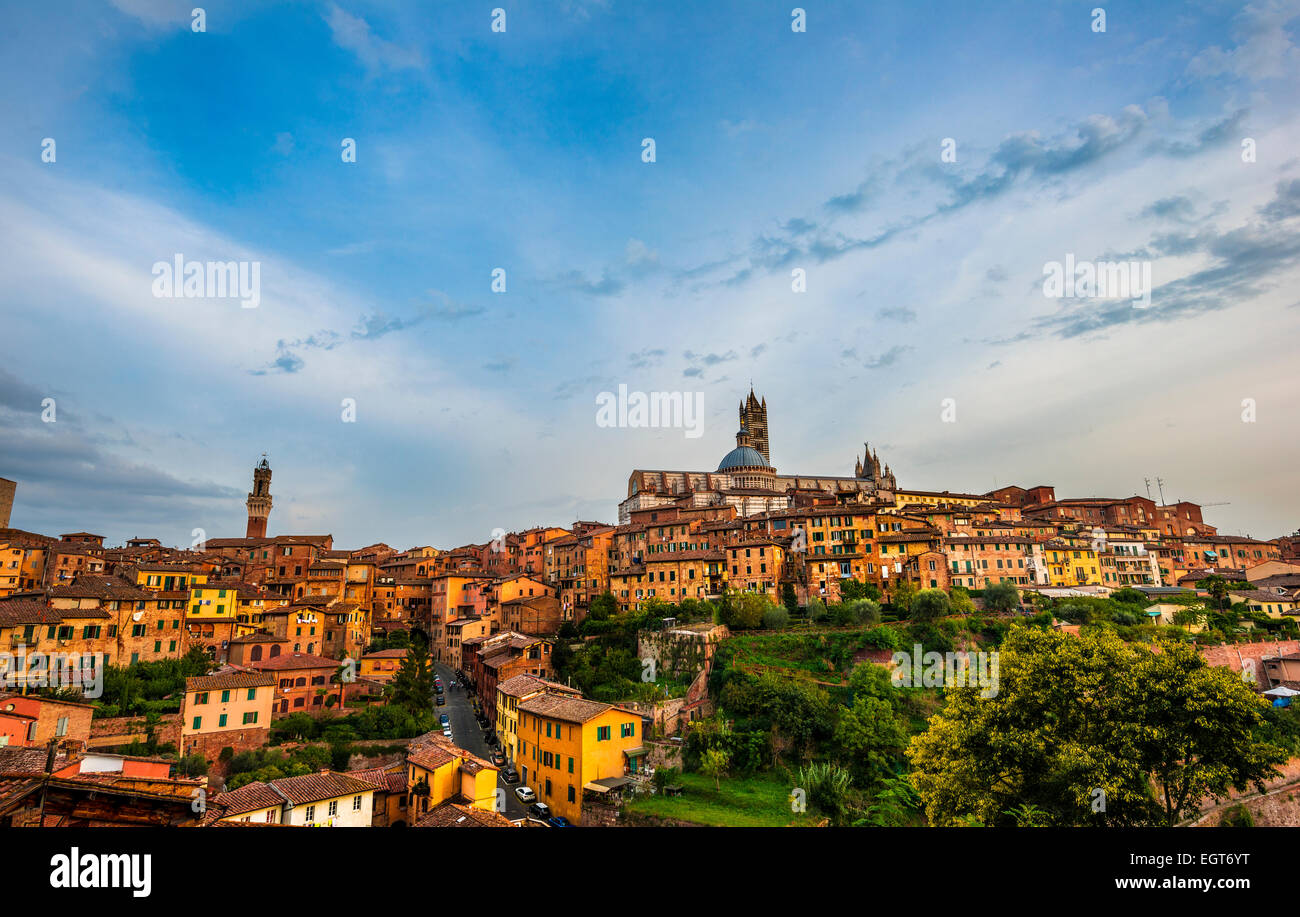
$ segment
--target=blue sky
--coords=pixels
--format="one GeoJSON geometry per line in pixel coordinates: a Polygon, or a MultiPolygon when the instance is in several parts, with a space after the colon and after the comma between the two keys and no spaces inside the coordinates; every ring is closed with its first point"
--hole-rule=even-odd
{"type": "Polygon", "coordinates": [[[1223,530],[1273,538],[1300,525],[1294,474],[1300,218],[1300,3],[1106,3],[1106,32],[1092,31],[1092,3],[914,4],[807,3],[807,32],[791,32],[791,3],[506,2],[506,32],[491,32],[491,4],[208,2],[205,33],[191,31],[190,0],[6,6],[0,16],[0,268],[0,475],[20,481],[13,525],[53,533],[89,528],[116,542],[141,534],[185,544],[196,526],[211,536],[241,534],[252,465],[265,450],[275,470],[271,532],[332,532],[341,546],[484,542],[494,529],[612,518],[633,467],[711,469],[734,442],[736,405],[752,381],[769,402],[773,461],[781,473],[847,474],[867,438],[906,487],[982,491],[1008,483],[1054,483],[1063,496],[1142,494],[1144,477],[1163,477],[1168,498],[1227,503],[1206,512],[1223,530]],[[1078,260],[1141,259],[1153,264],[1152,307],[1043,296],[1043,265],[1072,253],[1078,260]],[[153,297],[151,266],[180,252],[190,259],[260,261],[262,303],[153,297]],[[596,427],[595,396],[622,383],[634,390],[704,392],[705,434],[596,427]],[[957,399],[957,423],[941,422],[942,399],[957,399]],[[357,162],[341,162],[342,138],[356,139],[357,162]],[[356,399],[356,423],[340,421],[342,399],[356,399]],[[506,270],[507,292],[490,291],[492,269],[506,270]],[[956,140],[957,162],[940,161],[943,138],[956,140]],[[41,422],[42,399],[55,398],[57,421],[41,422]],[[642,138],[655,138],[657,161],[641,161],[642,138]],[[791,270],[806,271],[807,292],[791,291],[791,270]],[[43,138],[57,141],[56,162],[41,161],[43,138]],[[1241,422],[1244,398],[1256,401],[1256,422],[1241,422]]]}

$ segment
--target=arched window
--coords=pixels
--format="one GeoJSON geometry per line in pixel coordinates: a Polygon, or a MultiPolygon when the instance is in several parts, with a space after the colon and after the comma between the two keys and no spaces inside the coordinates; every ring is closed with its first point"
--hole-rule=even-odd
{"type": "Polygon", "coordinates": [[[277,643],[271,647],[269,658],[274,658],[280,656],[281,650],[277,643]]]}
{"type": "Polygon", "coordinates": [[[299,677],[296,681],[295,686],[301,687],[302,686],[306,686],[307,682],[305,677],[299,677]]]}
{"type": "Polygon", "coordinates": [[[261,645],[256,645],[251,649],[250,661],[260,661],[263,656],[263,651],[261,645]]]}

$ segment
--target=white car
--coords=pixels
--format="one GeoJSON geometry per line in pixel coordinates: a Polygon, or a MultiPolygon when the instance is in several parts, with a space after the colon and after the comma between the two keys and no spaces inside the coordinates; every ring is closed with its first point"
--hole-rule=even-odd
{"type": "Polygon", "coordinates": [[[534,802],[536,798],[534,791],[527,786],[520,786],[515,788],[515,793],[519,800],[526,804],[534,802]]]}
{"type": "Polygon", "coordinates": [[[453,735],[452,729],[449,724],[443,727],[443,733],[444,737],[452,737],[453,735]]]}

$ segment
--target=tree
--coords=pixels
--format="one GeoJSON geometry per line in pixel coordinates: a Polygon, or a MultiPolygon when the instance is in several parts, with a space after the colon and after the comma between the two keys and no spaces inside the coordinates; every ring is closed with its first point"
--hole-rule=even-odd
{"type": "Polygon", "coordinates": [[[790,613],[784,605],[772,605],[763,612],[762,624],[765,629],[777,630],[785,628],[789,624],[790,613]]]}
{"type": "Polygon", "coordinates": [[[1057,826],[1102,825],[1173,825],[1207,797],[1221,798],[1231,789],[1243,790],[1274,775],[1288,753],[1263,736],[1267,705],[1229,669],[1209,666],[1193,647],[1170,640],[1154,650],[1142,644],[1125,644],[1113,631],[1090,630],[1077,637],[1015,624],[1001,647],[996,688],[958,687],[945,691],[945,708],[931,719],[928,731],[912,739],[907,754],[913,766],[912,777],[932,825],[958,825],[974,821],[989,825],[1012,825],[1032,814],[1033,822],[1057,826]]]}
{"type": "Polygon", "coordinates": [[[871,599],[864,598],[844,603],[851,622],[863,626],[873,626],[879,623],[881,619],[881,609],[879,604],[871,599]]]}
{"type": "Polygon", "coordinates": [[[391,683],[391,703],[407,710],[414,714],[425,712],[429,709],[434,688],[434,674],[427,643],[421,638],[417,637],[412,643],[391,683]]]}
{"type": "Polygon", "coordinates": [[[701,772],[706,776],[711,777],[715,780],[715,789],[720,790],[720,778],[726,775],[729,767],[730,759],[728,752],[719,748],[710,748],[704,752],[700,768],[701,772]]]}
{"type": "Polygon", "coordinates": [[[896,611],[906,614],[910,611],[911,604],[917,592],[916,588],[910,581],[902,580],[895,585],[892,590],[890,603],[896,611]]]}
{"type": "Polygon", "coordinates": [[[984,610],[997,613],[1008,613],[1018,608],[1020,604],[1020,593],[1013,583],[1001,582],[988,586],[983,593],[984,610]]]}
{"type": "Polygon", "coordinates": [[[931,623],[949,614],[951,610],[949,597],[945,592],[939,589],[928,589],[918,592],[911,602],[909,617],[912,621],[931,623]]]}
{"type": "Polygon", "coordinates": [[[782,584],[782,603],[791,616],[798,612],[798,602],[796,592],[793,583],[788,581],[782,584]]]}
{"type": "Polygon", "coordinates": [[[969,591],[962,587],[953,587],[950,591],[950,598],[953,614],[965,616],[969,616],[975,613],[976,609],[973,601],[970,597],[969,591]]]}
{"type": "Polygon", "coordinates": [[[617,601],[611,592],[607,590],[595,598],[591,600],[586,618],[596,621],[605,621],[617,613],[617,601]]]}
{"type": "Polygon", "coordinates": [[[1230,587],[1229,581],[1224,577],[1218,574],[1214,574],[1197,582],[1195,586],[1206,591],[1210,596],[1216,600],[1220,612],[1224,612],[1227,597],[1230,587]]]}

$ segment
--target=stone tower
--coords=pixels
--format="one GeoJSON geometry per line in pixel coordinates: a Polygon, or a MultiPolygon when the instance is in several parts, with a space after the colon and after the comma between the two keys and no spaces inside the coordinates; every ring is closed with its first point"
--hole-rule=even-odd
{"type": "Polygon", "coordinates": [[[752,447],[758,451],[766,461],[770,462],[767,416],[765,397],[760,401],[756,396],[752,387],[747,399],[740,404],[739,414],[740,426],[744,430],[748,431],[752,447]]]}
{"type": "Polygon", "coordinates": [[[253,490],[248,495],[246,503],[248,512],[248,519],[246,537],[253,538],[266,538],[267,520],[272,507],[272,497],[270,493],[270,485],[272,472],[264,454],[262,460],[254,467],[253,490]]]}

